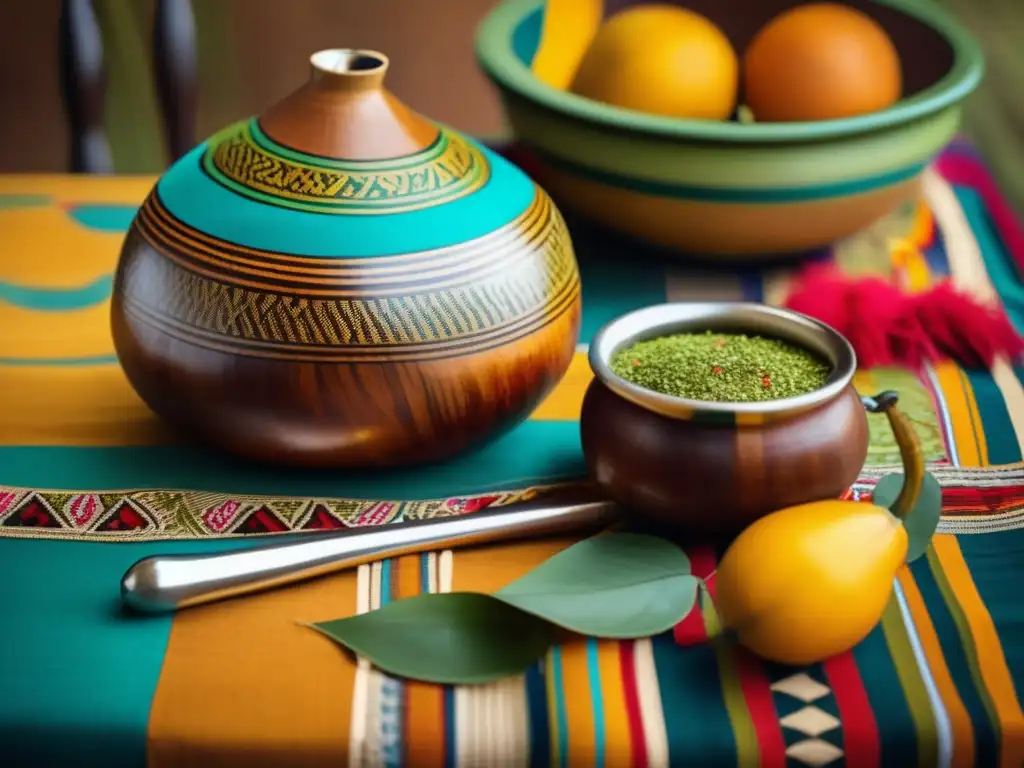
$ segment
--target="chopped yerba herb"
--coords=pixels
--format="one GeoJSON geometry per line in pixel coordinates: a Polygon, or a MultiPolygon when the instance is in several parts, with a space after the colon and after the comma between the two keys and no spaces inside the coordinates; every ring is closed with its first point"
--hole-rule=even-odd
{"type": "Polygon", "coordinates": [[[774,400],[800,395],[822,388],[830,372],[828,365],[803,348],[781,340],[740,334],[708,333],[682,333],[639,342],[615,354],[611,362],[612,372],[637,385],[663,394],[694,400],[721,402],[748,402],[774,400]]]}

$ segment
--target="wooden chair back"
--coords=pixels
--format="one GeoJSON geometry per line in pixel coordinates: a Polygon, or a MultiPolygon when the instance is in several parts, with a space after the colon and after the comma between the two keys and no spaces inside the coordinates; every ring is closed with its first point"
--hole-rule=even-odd
{"type": "MultiPolygon", "coordinates": [[[[60,20],[60,57],[61,91],[70,130],[71,170],[77,173],[113,173],[111,149],[104,128],[104,109],[106,78],[103,62],[103,41],[92,0],[62,0],[60,20]]],[[[194,146],[197,103],[197,61],[195,23],[190,0],[155,0],[153,31],[152,63],[164,137],[171,161],[176,160],[194,146]]]]}

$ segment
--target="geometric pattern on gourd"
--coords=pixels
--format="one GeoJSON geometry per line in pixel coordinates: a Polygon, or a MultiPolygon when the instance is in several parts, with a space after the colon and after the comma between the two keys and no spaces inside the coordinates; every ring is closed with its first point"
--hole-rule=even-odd
{"type": "Polygon", "coordinates": [[[444,343],[463,343],[465,351],[495,344],[499,338],[545,324],[564,309],[579,289],[579,278],[567,229],[556,209],[551,206],[547,221],[530,242],[511,237],[476,272],[432,284],[427,291],[399,287],[386,296],[374,285],[363,298],[346,289],[346,298],[303,296],[300,292],[259,290],[232,282],[230,275],[213,278],[184,267],[155,239],[147,236],[145,223],[140,221],[140,231],[159,255],[139,255],[125,265],[125,295],[134,297],[125,307],[135,316],[158,325],[174,335],[199,341],[203,338],[249,344],[255,354],[260,345],[303,347],[306,353],[315,353],[317,347],[336,358],[341,348],[386,354],[390,350],[444,343]],[[160,285],[160,291],[146,291],[143,285],[160,285]],[[506,266],[495,270],[496,262],[506,266]]]}
{"type": "Polygon", "coordinates": [[[388,161],[337,161],[308,156],[303,159],[277,156],[269,147],[262,147],[252,134],[250,120],[225,129],[211,140],[202,160],[202,169],[215,180],[242,195],[275,205],[324,213],[383,214],[412,210],[457,199],[482,187],[490,177],[489,165],[482,153],[458,135],[441,131],[433,144],[417,154],[388,161]]]}

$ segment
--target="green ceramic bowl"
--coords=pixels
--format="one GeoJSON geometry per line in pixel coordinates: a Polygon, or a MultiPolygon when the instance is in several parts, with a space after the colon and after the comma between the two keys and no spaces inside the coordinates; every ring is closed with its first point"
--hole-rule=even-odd
{"type": "MultiPolygon", "coordinates": [[[[666,118],[607,105],[547,86],[532,75],[530,65],[538,45],[543,18],[542,0],[506,0],[487,16],[477,33],[477,55],[485,72],[498,85],[514,135],[536,162],[535,175],[563,206],[621,232],[686,253],[743,256],[789,253],[824,246],[868,225],[917,193],[921,172],[956,133],[964,99],[975,89],[984,71],[980,47],[963,28],[931,4],[915,0],[846,0],[878,20],[890,34],[902,57],[905,98],[891,108],[864,116],[815,122],[759,124],[666,118]]],[[[801,4],[792,0],[687,0],[683,5],[716,21],[740,52],[764,23],[782,10],[801,4]]],[[[623,6],[623,0],[605,0],[606,13],[623,6]]]]}

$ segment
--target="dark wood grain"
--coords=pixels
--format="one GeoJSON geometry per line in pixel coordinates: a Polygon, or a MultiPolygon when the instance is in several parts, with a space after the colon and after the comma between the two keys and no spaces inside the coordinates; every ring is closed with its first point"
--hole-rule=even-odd
{"type": "MultiPolygon", "coordinates": [[[[125,291],[124,270],[118,272],[112,307],[112,335],[123,368],[134,389],[152,409],[186,434],[234,454],[270,463],[304,466],[385,467],[427,463],[448,458],[498,435],[526,417],[563,376],[573,356],[582,311],[578,288],[561,311],[534,331],[488,349],[435,359],[392,361],[384,359],[323,363],[271,359],[212,349],[171,335],[126,309],[123,297],[139,300],[139,291],[125,291]]],[[[162,258],[134,231],[125,244],[126,261],[145,271],[149,262],[162,258]]],[[[163,287],[154,280],[149,290],[159,291],[163,287]]]]}
{"type": "Polygon", "coordinates": [[[62,0],[59,28],[60,44],[60,70],[62,98],[69,126],[70,138],[70,163],[72,172],[111,173],[113,169],[111,150],[104,129],[104,104],[106,85],[106,76],[103,65],[103,42],[91,0],[62,0]]]}
{"type": "Polygon", "coordinates": [[[163,119],[163,127],[171,161],[178,159],[194,146],[198,91],[197,82],[197,52],[195,23],[190,0],[156,0],[153,33],[153,57],[155,82],[163,119]]]}
{"type": "Polygon", "coordinates": [[[840,497],[856,479],[867,457],[868,423],[858,395],[851,386],[831,402],[788,419],[752,426],[701,423],[667,418],[624,400],[595,379],[586,393],[581,414],[581,438],[590,476],[607,495],[636,515],[664,528],[686,534],[733,535],[757,518],[784,507],[815,500],[840,497]]]}

